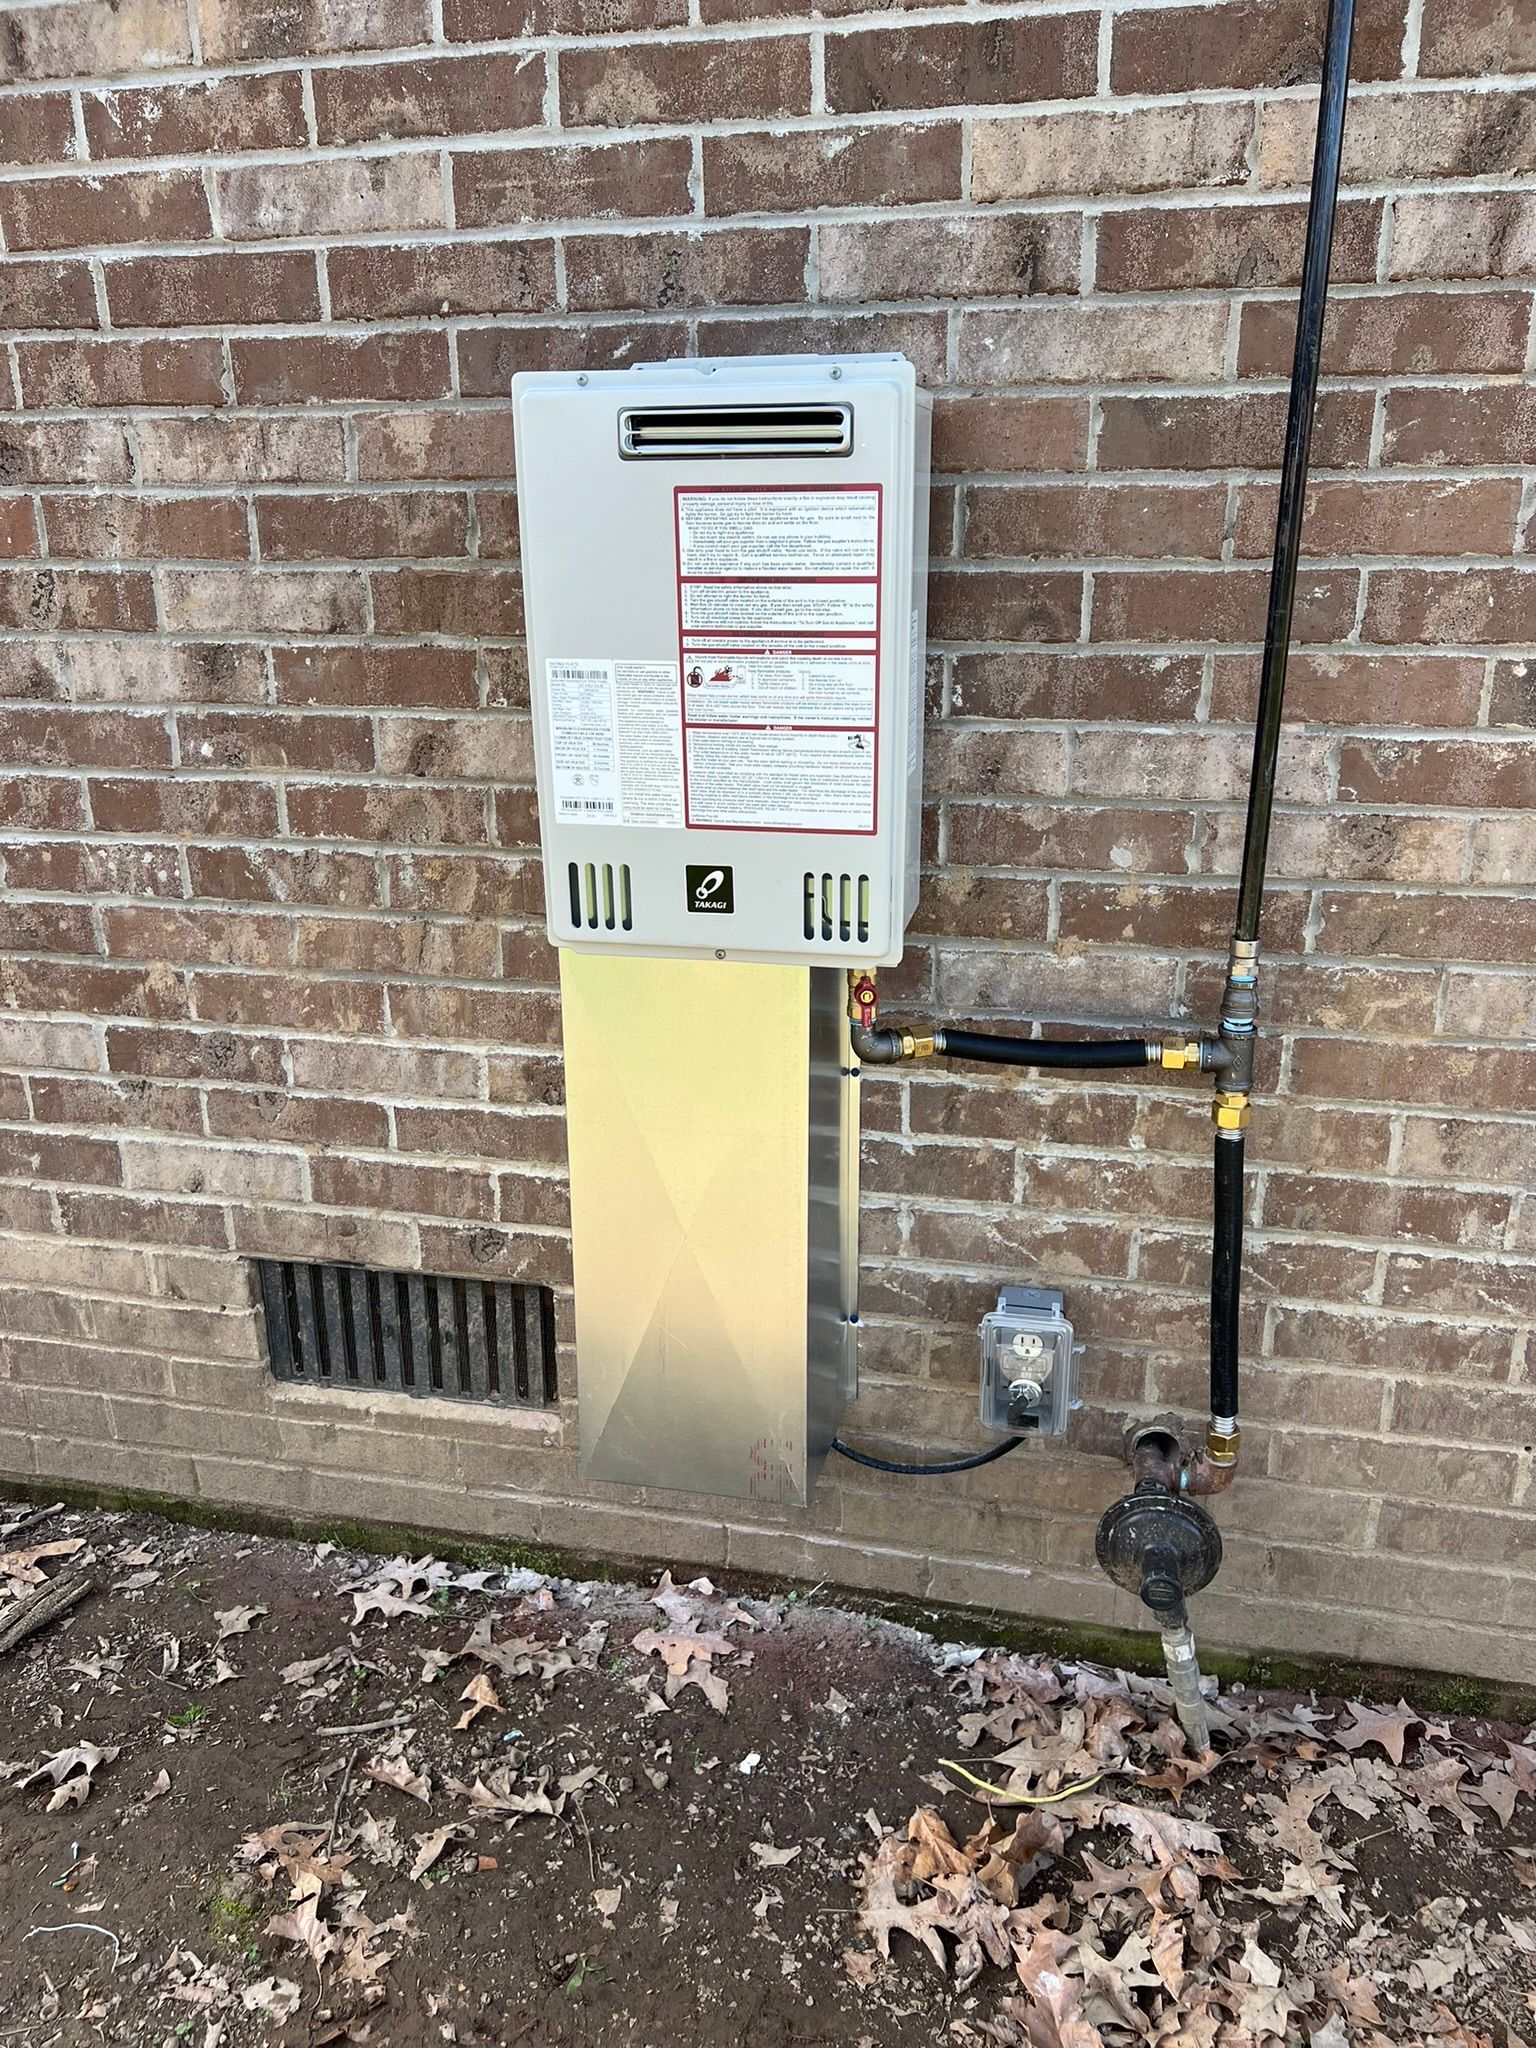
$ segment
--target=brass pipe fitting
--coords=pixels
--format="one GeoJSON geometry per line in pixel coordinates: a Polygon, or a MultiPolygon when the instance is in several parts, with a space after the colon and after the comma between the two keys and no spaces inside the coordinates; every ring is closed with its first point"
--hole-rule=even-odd
{"type": "Polygon", "coordinates": [[[1251,1115],[1249,1095],[1243,1091],[1218,1089],[1213,1098],[1213,1119],[1218,1130],[1228,1132],[1242,1132],[1248,1128],[1251,1115]]]}
{"type": "Polygon", "coordinates": [[[1202,1048],[1200,1040],[1169,1039],[1162,1041],[1160,1049],[1160,1066],[1167,1071],[1182,1071],[1192,1068],[1199,1069],[1203,1063],[1202,1048]]]}
{"type": "Polygon", "coordinates": [[[1214,1466],[1225,1469],[1235,1468],[1239,1460],[1241,1444],[1241,1431],[1233,1418],[1212,1418],[1207,1433],[1205,1452],[1214,1466]]]}

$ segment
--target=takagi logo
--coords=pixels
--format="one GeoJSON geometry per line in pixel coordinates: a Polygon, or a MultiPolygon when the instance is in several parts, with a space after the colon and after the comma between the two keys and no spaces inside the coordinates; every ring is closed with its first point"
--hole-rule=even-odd
{"type": "Polygon", "coordinates": [[[688,865],[686,871],[688,909],[691,913],[734,914],[733,869],[725,866],[688,865]]]}

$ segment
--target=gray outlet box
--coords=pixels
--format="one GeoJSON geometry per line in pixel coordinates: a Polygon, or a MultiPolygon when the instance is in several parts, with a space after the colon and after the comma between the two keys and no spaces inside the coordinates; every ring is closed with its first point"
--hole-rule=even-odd
{"type": "Polygon", "coordinates": [[[994,1431],[1062,1435],[1072,1410],[1076,1405],[1076,1351],[1072,1324],[1065,1318],[1063,1293],[1054,1289],[1005,1287],[1000,1290],[996,1308],[981,1319],[981,1359],[980,1417],[983,1427],[994,1431]]]}

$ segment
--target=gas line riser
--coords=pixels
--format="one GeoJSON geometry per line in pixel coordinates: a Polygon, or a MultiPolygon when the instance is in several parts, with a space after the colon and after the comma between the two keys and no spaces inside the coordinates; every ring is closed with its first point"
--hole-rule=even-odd
{"type": "Polygon", "coordinates": [[[1089,1041],[880,1020],[877,969],[898,964],[918,898],[931,401],[899,354],[678,359],[622,371],[520,373],[513,389],[547,930],[561,957],[582,1466],[589,1479],[803,1507],[830,1452],[892,1476],[963,1472],[1065,1429],[1083,1401],[1069,1301],[1050,1287],[1006,1287],[981,1326],[981,1423],[992,1441],[974,1454],[902,1464],[844,1444],[838,1431],[857,1386],[859,1069],[932,1059],[1074,1073],[1125,1067],[1212,1076],[1214,1125],[1209,1420],[1197,1448],[1176,1416],[1131,1431],[1132,1490],[1102,1516],[1096,1556],[1116,1584],[1140,1596],[1158,1625],[1181,1722],[1201,1749],[1209,1730],[1186,1604],[1220,1569],[1220,1530],[1202,1499],[1232,1484],[1240,1457],[1238,1366],[1245,1152],[1259,1018],[1260,921],[1338,187],[1354,0],[1332,0],[1328,23],[1238,901],[1220,1010],[1209,1031],[1089,1041]]]}

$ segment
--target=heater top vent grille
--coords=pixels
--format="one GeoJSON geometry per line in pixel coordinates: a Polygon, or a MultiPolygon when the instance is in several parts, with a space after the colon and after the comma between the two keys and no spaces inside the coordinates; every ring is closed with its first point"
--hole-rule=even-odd
{"type": "Polygon", "coordinates": [[[851,404],[815,404],[799,406],[759,406],[622,408],[619,414],[620,454],[628,459],[767,458],[837,457],[850,455],[853,445],[853,417],[851,404]]]}

